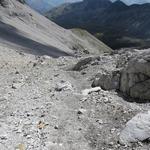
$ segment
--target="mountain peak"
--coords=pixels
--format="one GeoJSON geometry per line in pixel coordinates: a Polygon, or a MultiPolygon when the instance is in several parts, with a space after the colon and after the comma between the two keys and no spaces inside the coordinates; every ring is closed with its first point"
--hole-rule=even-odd
{"type": "Polygon", "coordinates": [[[83,3],[86,3],[87,6],[91,8],[105,8],[111,5],[113,3],[109,0],[84,0],[83,3]]]}
{"type": "Polygon", "coordinates": [[[125,6],[126,5],[123,1],[119,0],[118,0],[113,3],[116,5],[121,6],[125,6]]]}

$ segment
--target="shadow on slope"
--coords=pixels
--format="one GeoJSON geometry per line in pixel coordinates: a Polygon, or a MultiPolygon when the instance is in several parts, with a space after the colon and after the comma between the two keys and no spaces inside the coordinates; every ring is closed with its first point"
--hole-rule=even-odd
{"type": "Polygon", "coordinates": [[[60,50],[55,47],[49,45],[45,45],[43,44],[26,37],[22,35],[21,34],[17,29],[12,26],[7,24],[0,21],[0,40],[3,40],[7,42],[8,44],[8,42],[12,43],[10,45],[16,44],[14,45],[19,46],[23,47],[23,48],[26,53],[30,53],[36,55],[46,55],[56,58],[62,56],[67,56],[71,55],[67,53],[60,50]]]}

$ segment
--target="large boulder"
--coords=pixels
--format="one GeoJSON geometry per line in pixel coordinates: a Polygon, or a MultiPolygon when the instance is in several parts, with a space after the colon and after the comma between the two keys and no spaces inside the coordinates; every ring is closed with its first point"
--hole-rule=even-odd
{"type": "Polygon", "coordinates": [[[140,113],[138,114],[129,121],[127,123],[125,128],[121,131],[119,139],[120,143],[126,145],[130,145],[131,143],[140,142],[147,140],[150,138],[150,111],[149,111],[145,113],[140,113]]]}
{"type": "Polygon", "coordinates": [[[130,97],[139,99],[140,100],[150,100],[150,50],[148,50],[146,51],[140,52],[135,55],[135,57],[130,60],[123,70],[121,74],[120,87],[120,91],[121,91],[125,94],[130,96],[130,97]]]}

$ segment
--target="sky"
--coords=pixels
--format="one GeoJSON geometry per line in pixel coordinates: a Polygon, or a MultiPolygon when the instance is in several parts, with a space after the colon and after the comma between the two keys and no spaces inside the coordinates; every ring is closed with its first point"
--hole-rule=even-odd
{"type": "MultiPolygon", "coordinates": [[[[150,0],[121,0],[124,2],[129,5],[137,3],[140,4],[146,3],[150,3],[150,0]]],[[[116,1],[114,0],[113,0],[111,1],[116,1]]]]}
{"type": "MultiPolygon", "coordinates": [[[[150,0],[121,0],[124,2],[129,5],[139,3],[137,4],[150,3],[150,0]]],[[[58,0],[61,1],[72,2],[79,1],[83,1],[81,0],[58,0]]],[[[110,1],[114,1],[116,0],[112,0],[110,1]]],[[[50,1],[52,0],[48,0],[50,1]]]]}

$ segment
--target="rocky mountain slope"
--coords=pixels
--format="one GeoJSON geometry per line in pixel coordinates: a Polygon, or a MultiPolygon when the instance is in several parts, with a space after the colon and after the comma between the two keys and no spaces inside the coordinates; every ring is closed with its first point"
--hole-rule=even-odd
{"type": "Polygon", "coordinates": [[[74,34],[72,31],[66,30],[63,28],[50,21],[43,16],[32,10],[28,7],[16,1],[12,0],[9,1],[9,5],[8,3],[7,5],[8,1],[3,1],[7,3],[2,3],[3,6],[3,4],[7,7],[0,7],[0,41],[6,43],[11,46],[23,47],[23,49],[27,52],[29,52],[37,54],[45,54],[50,55],[56,57],[60,55],[73,55],[78,50],[81,54],[84,53],[85,49],[90,53],[97,53],[97,54],[105,52],[110,52],[111,50],[109,47],[99,42],[99,47],[94,47],[94,44],[92,51],[88,50],[88,46],[89,46],[87,38],[83,39],[74,34]]]}
{"type": "MultiPolygon", "coordinates": [[[[14,0],[5,7],[0,7],[1,22],[0,27],[0,43],[0,150],[95,150],[148,150],[150,146],[150,92],[149,88],[150,86],[150,49],[139,50],[135,49],[123,49],[114,53],[105,53],[97,54],[97,51],[92,51],[96,54],[88,54],[85,48],[83,52],[87,55],[80,55],[81,50],[77,49],[77,53],[76,57],[72,56],[65,56],[66,52],[64,48],[73,40],[66,37],[66,35],[71,35],[81,40],[81,44],[89,46],[90,51],[93,46],[98,47],[99,41],[90,35],[85,31],[77,29],[72,31],[66,30],[49,21],[30,9],[26,6],[20,4],[14,0]],[[38,39],[43,39],[42,45],[46,46],[46,40],[50,40],[52,46],[52,39],[56,39],[56,43],[55,47],[61,43],[62,47],[61,52],[54,49],[52,56],[51,48],[45,50],[39,43],[38,39]],[[34,29],[31,20],[25,14],[31,13],[32,21],[37,22],[39,18],[49,26],[49,31],[42,23],[37,25],[37,23],[34,29]],[[56,31],[60,32],[64,31],[64,37],[61,41],[56,31]],[[34,42],[28,39],[33,39],[37,41],[38,45],[34,42]],[[66,44],[63,44],[62,40],[67,40],[66,44]],[[17,13],[22,9],[22,15],[17,13]],[[37,37],[33,37],[36,33],[37,37]],[[88,40],[85,43],[84,39],[88,40]],[[31,32],[33,30],[35,33],[31,32]]],[[[68,52],[73,52],[70,48],[68,52]]],[[[75,40],[72,42],[79,42],[75,40]]]]}
{"type": "MultiPolygon", "coordinates": [[[[68,150],[72,149],[77,150],[98,150],[102,149],[123,150],[121,149],[128,150],[132,149],[139,150],[144,149],[148,150],[150,145],[149,144],[150,132],[149,128],[150,124],[149,115],[147,112],[150,108],[149,104],[142,100],[144,97],[148,103],[150,99],[149,88],[149,71],[144,66],[138,68],[147,71],[146,80],[144,76],[140,75],[135,84],[134,70],[131,71],[130,77],[133,85],[131,89],[131,95],[127,92],[127,98],[125,98],[116,91],[111,89],[112,85],[117,81],[111,76],[111,72],[116,72],[116,66],[121,65],[119,60],[125,57],[127,61],[130,55],[131,63],[140,63],[143,65],[150,60],[146,58],[142,60],[135,59],[134,55],[144,56],[145,52],[141,53],[141,51],[130,52],[112,55],[90,56],[83,58],[66,57],[54,58],[47,56],[38,56],[31,54],[20,52],[18,48],[11,48],[1,42],[0,47],[0,117],[0,150],[6,150],[10,149],[25,150],[68,150]],[[92,88],[94,80],[98,81],[96,88],[92,88]],[[103,83],[109,87],[109,91],[103,87],[103,83]],[[100,74],[104,76],[102,81],[99,80],[100,74]],[[129,94],[132,98],[136,96],[137,99],[129,98],[129,94]],[[131,120],[126,126],[126,124],[131,118],[131,120]],[[133,103],[128,101],[135,101],[133,103]],[[141,119],[139,121],[139,115],[141,119]]],[[[130,70],[124,69],[122,78],[124,78],[124,74],[130,70]]],[[[150,54],[150,50],[146,51],[148,57],[150,54]]],[[[126,91],[129,86],[124,86],[126,91]]],[[[130,66],[130,63],[125,66],[130,66]]]]}
{"type": "Polygon", "coordinates": [[[150,29],[149,31],[150,21],[149,23],[150,17],[149,13],[150,9],[150,4],[144,4],[140,5],[136,4],[129,6],[128,6],[121,1],[119,0],[113,3],[111,1],[107,0],[83,0],[85,1],[73,4],[71,4],[63,5],[57,8],[53,9],[47,13],[46,14],[47,17],[55,22],[60,25],[66,28],[82,28],[87,30],[91,33],[93,34],[114,49],[124,47],[137,47],[141,48],[145,47],[149,47],[150,29]]]}

